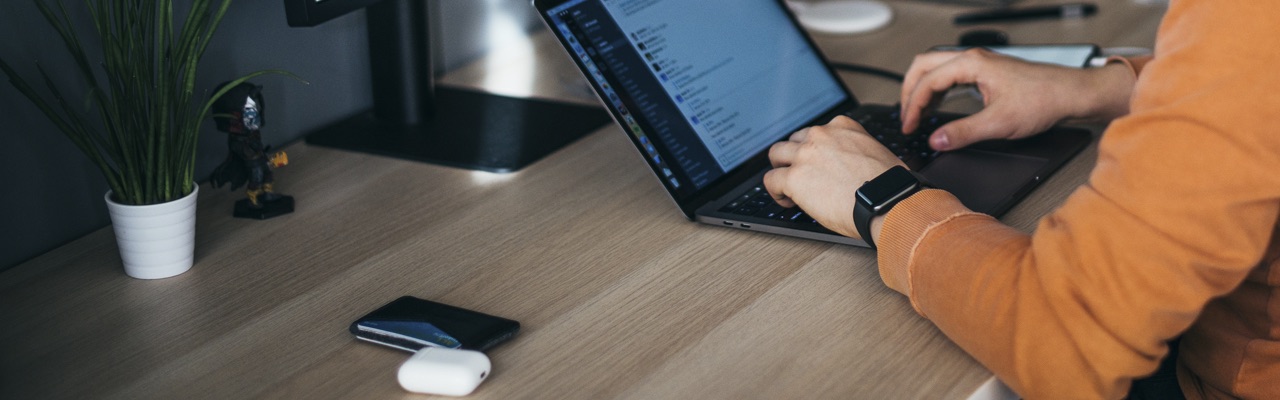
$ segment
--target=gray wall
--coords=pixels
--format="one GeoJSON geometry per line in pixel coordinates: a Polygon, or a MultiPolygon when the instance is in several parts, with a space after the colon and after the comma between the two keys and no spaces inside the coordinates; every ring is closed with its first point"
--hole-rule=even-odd
{"type": "MultiPolygon", "coordinates": [[[[278,75],[253,80],[263,86],[270,107],[269,124],[264,130],[264,142],[277,146],[298,140],[306,132],[370,107],[367,42],[363,12],[345,16],[312,28],[290,28],[286,24],[281,0],[235,1],[201,64],[200,87],[211,88],[219,82],[259,69],[280,68],[294,72],[312,83],[308,86],[278,75]]],[[[33,106],[6,82],[0,82],[0,108],[3,112],[0,135],[0,168],[6,181],[0,188],[0,271],[9,268],[109,224],[103,197],[108,187],[97,169],[33,106]]],[[[518,24],[525,31],[539,26],[527,0],[433,0],[433,37],[437,71],[445,71],[481,56],[491,42],[488,35],[497,24],[518,24]]],[[[75,93],[78,82],[62,44],[29,0],[0,1],[0,56],[29,79],[38,79],[34,62],[44,65],[67,92],[75,93]]],[[[198,152],[197,177],[203,177],[226,156],[225,135],[208,126],[203,133],[198,152]]],[[[86,35],[91,26],[85,17],[75,21],[86,35]]],[[[68,8],[81,8],[77,1],[68,1],[68,8]]]]}

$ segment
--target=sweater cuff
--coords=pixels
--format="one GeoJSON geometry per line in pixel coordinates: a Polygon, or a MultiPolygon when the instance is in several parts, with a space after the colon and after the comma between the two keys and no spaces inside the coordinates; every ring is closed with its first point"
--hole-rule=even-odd
{"type": "Polygon", "coordinates": [[[1115,56],[1111,56],[1107,58],[1105,64],[1118,63],[1125,65],[1133,74],[1135,78],[1141,74],[1141,72],[1148,62],[1152,60],[1151,55],[1144,55],[1142,56],[1131,57],[1115,56]]]}
{"type": "Polygon", "coordinates": [[[887,286],[909,297],[917,312],[923,314],[918,306],[911,290],[911,263],[915,249],[928,231],[935,226],[962,215],[978,214],[969,210],[953,195],[946,191],[935,189],[927,189],[916,193],[899,203],[887,214],[880,234],[876,242],[878,247],[878,263],[880,276],[887,286]]]}

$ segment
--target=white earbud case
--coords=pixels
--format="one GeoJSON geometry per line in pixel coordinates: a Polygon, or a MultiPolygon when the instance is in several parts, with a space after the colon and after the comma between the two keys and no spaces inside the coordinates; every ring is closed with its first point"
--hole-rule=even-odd
{"type": "Polygon", "coordinates": [[[418,351],[399,367],[398,380],[402,387],[410,392],[454,396],[464,396],[469,394],[490,375],[491,363],[485,354],[477,351],[441,348],[437,347],[425,347],[418,351]]]}

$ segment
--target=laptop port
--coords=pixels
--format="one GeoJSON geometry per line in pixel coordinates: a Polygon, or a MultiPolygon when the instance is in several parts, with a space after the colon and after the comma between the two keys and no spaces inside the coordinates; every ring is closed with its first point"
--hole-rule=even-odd
{"type": "Polygon", "coordinates": [[[743,228],[747,228],[747,229],[751,228],[751,225],[743,223],[739,225],[743,228]]]}

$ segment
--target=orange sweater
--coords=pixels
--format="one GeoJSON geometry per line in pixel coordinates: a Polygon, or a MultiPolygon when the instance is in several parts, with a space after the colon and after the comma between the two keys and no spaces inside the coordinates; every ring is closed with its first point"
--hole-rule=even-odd
{"type": "Polygon", "coordinates": [[[888,286],[908,295],[915,309],[1025,398],[1118,398],[1126,395],[1132,380],[1151,374],[1167,351],[1166,341],[1184,332],[1178,369],[1180,385],[1189,398],[1237,397],[1280,399],[1280,127],[1280,1],[1173,0],[1158,33],[1154,59],[1141,68],[1128,115],[1112,123],[1099,144],[1099,158],[1089,180],[1041,222],[1032,236],[1021,233],[990,217],[968,211],[949,193],[936,190],[920,191],[887,214],[879,242],[880,274],[888,286]]]}

